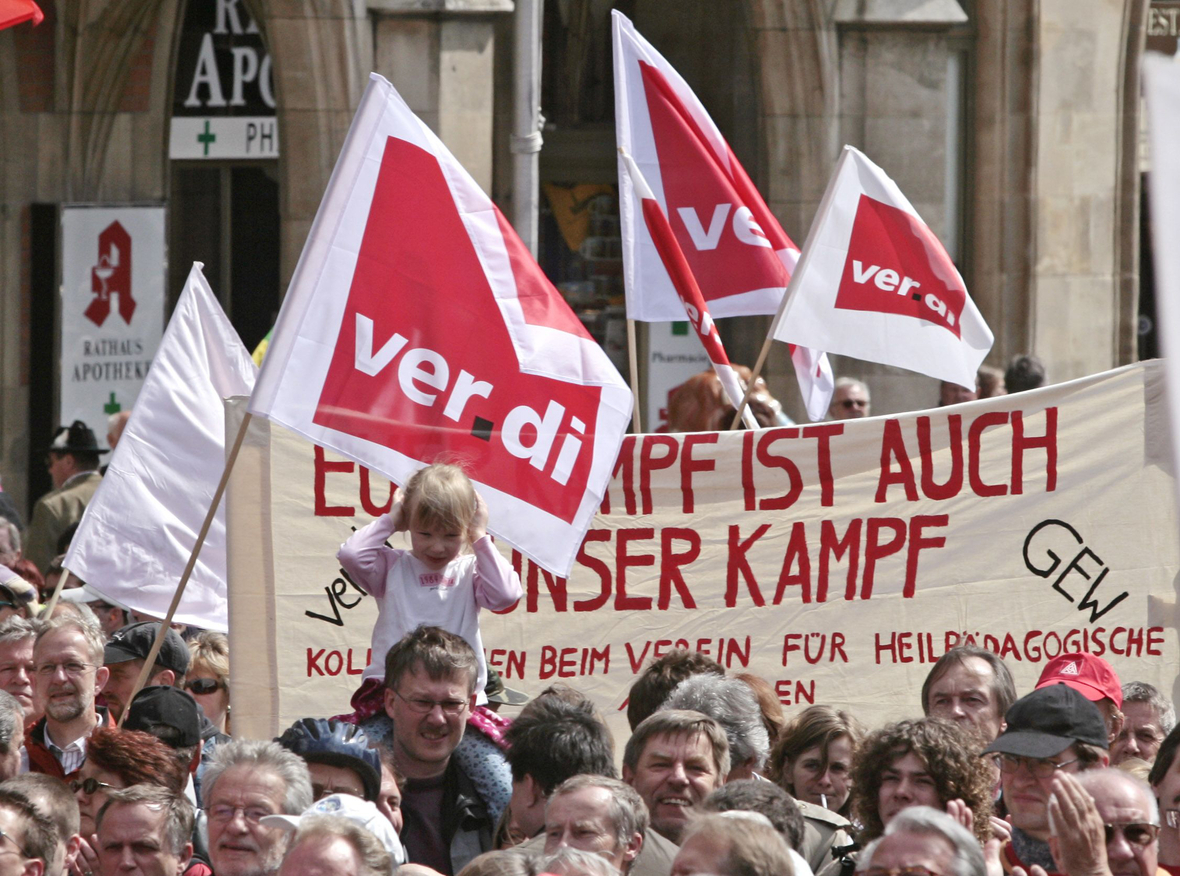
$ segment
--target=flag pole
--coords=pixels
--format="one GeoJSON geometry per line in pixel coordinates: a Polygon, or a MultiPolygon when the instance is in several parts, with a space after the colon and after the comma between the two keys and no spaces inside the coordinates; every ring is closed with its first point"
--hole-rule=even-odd
{"type": "Polygon", "coordinates": [[[121,728],[136,694],[141,690],[151,673],[165,637],[193,570],[222,498],[252,416],[246,411],[230,451],[227,457],[223,473],[215,491],[209,508],[187,563],[183,571],[165,618],[160,623],[155,640],[145,659],[134,687],[126,701],[126,705],[118,723],[121,728]]]}
{"type": "Polygon", "coordinates": [[[739,424],[742,420],[743,412],[748,403],[769,353],[773,340],[773,335],[768,332],[743,396],[730,427],[731,431],[737,429],[739,424]]]}
{"type": "Polygon", "coordinates": [[[631,388],[634,397],[633,418],[633,432],[637,434],[642,432],[640,408],[640,398],[638,384],[637,348],[635,324],[634,319],[628,318],[627,323],[628,350],[631,388]]]}
{"type": "Polygon", "coordinates": [[[53,611],[58,601],[59,597],[70,574],[68,569],[63,568],[62,573],[49,600],[44,607],[42,611],[42,615],[45,620],[50,619],[53,611]]]}

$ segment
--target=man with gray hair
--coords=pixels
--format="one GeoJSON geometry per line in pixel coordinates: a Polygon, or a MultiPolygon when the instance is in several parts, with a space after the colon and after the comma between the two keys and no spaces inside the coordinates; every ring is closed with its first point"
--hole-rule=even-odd
{"type": "Polygon", "coordinates": [[[193,849],[191,839],[194,822],[194,811],[187,799],[162,787],[150,785],[135,785],[126,789],[109,791],[107,801],[99,811],[96,820],[97,852],[100,876],[118,876],[135,872],[143,876],[181,876],[189,864],[193,849]]]}
{"type": "Polygon", "coordinates": [[[1059,773],[1052,782],[1053,795],[1049,805],[1050,847],[1059,872],[1067,874],[1110,874],[1114,876],[1156,876],[1158,865],[1158,838],[1161,830],[1157,803],[1150,787],[1130,774],[1115,768],[1102,768],[1075,775],[1059,773]]]}
{"type": "Polygon", "coordinates": [[[752,778],[763,766],[769,754],[769,739],[758,702],[751,688],[740,679],[710,674],[697,674],[680,683],[664,703],[660,709],[678,709],[699,712],[713,718],[725,731],[729,746],[731,768],[725,778],[726,782],[752,778]]]}
{"type": "Polygon", "coordinates": [[[871,408],[871,401],[868,387],[864,382],[854,378],[842,377],[836,380],[829,410],[829,419],[836,420],[862,418],[870,416],[871,408]]]}
{"type": "Polygon", "coordinates": [[[699,804],[714,790],[724,784],[730,769],[729,745],[724,729],[711,718],[699,712],[670,709],[658,711],[640,723],[626,744],[623,761],[623,780],[637,791],[648,807],[653,828],[672,842],[678,842],[690,817],[691,809],[699,804]]]}
{"type": "Polygon", "coordinates": [[[740,811],[731,811],[726,813],[705,815],[694,820],[685,833],[684,841],[673,864],[672,876],[693,876],[698,873],[713,876],[794,876],[793,864],[787,843],[766,818],[760,814],[740,811]]]}
{"type": "Polygon", "coordinates": [[[35,718],[33,680],[34,676],[33,645],[37,629],[36,623],[16,615],[0,624],[0,689],[14,696],[20,703],[25,713],[26,721],[35,718]]]}
{"type": "Polygon", "coordinates": [[[1174,704],[1152,685],[1145,682],[1132,681],[1122,685],[1124,724],[1110,749],[1112,765],[1117,765],[1130,758],[1139,758],[1150,763],[1154,760],[1162,742],[1176,724],[1174,704]]]}
{"type": "MultiPolygon", "coordinates": [[[[858,858],[857,873],[866,876],[879,876],[912,868],[920,868],[945,876],[984,876],[987,870],[981,847],[974,835],[946,813],[927,806],[911,806],[893,817],[882,836],[868,845],[858,858]]],[[[994,866],[999,867],[998,856],[994,866]]]]}
{"type": "Polygon", "coordinates": [[[605,858],[622,873],[632,876],[667,876],[676,853],[676,846],[649,828],[648,808],[634,788],[616,779],[597,775],[581,774],[566,780],[550,795],[545,812],[544,852],[551,855],[565,846],[597,854],[605,858]]]}
{"type": "Polygon", "coordinates": [[[394,869],[392,856],[375,836],[347,817],[315,816],[302,819],[279,869],[279,876],[316,876],[329,872],[336,876],[392,876],[394,869]]]}
{"type": "Polygon", "coordinates": [[[56,776],[66,782],[74,777],[86,760],[86,740],[94,729],[111,723],[106,709],[95,705],[96,696],[107,682],[108,671],[103,664],[104,637],[96,622],[67,614],[51,619],[42,626],[35,639],[33,653],[35,672],[34,686],[36,703],[43,704],[45,715],[29,732],[26,741],[30,770],[56,776]]]}
{"type": "Polygon", "coordinates": [[[278,871],[290,835],[280,828],[263,826],[260,822],[265,816],[278,814],[299,815],[313,803],[310,776],[304,760],[275,742],[237,739],[219,746],[206,770],[203,782],[203,795],[208,824],[208,846],[211,865],[216,876],[264,876],[278,871]]]}

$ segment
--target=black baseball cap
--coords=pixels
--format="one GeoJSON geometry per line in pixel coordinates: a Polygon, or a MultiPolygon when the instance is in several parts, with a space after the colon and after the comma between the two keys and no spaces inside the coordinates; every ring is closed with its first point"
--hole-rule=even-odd
{"type": "Polygon", "coordinates": [[[125,729],[142,731],[154,734],[153,728],[164,726],[178,732],[165,742],[175,748],[184,748],[195,746],[201,739],[202,712],[192,696],[181,689],[164,685],[154,685],[143,688],[132,701],[123,725],[125,729]]]}
{"type": "MultiPolygon", "coordinates": [[[[156,622],[140,622],[124,626],[112,634],[104,649],[104,666],[133,660],[142,660],[146,659],[155,640],[160,625],[156,622]]],[[[184,675],[189,667],[189,650],[177,631],[168,628],[155,662],[163,668],[171,670],[179,676],[184,675]]]]}
{"type": "Polygon", "coordinates": [[[1001,753],[1033,758],[1047,758],[1059,754],[1075,743],[1087,743],[1107,750],[1109,744],[1105,722],[1099,709],[1082,694],[1064,684],[1059,683],[1035,690],[1015,702],[1005,715],[1006,729],[983,753],[1001,753]]]}

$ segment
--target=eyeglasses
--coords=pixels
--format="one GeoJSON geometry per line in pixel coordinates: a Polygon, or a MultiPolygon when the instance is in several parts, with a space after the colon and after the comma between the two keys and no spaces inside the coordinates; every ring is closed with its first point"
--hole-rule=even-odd
{"type": "Polygon", "coordinates": [[[50,677],[56,674],[59,668],[69,677],[77,677],[82,675],[90,669],[97,668],[98,664],[77,662],[68,662],[66,663],[46,663],[38,664],[35,668],[36,673],[40,676],[45,677],[50,677]]]}
{"type": "Polygon", "coordinates": [[[80,790],[89,796],[95,794],[99,789],[118,790],[115,786],[101,782],[94,778],[90,777],[83,780],[74,780],[70,782],[71,789],[76,793],[80,790]]]}
{"type": "Polygon", "coordinates": [[[860,408],[867,407],[869,401],[862,399],[844,399],[839,402],[842,407],[849,409],[856,407],[860,408]]]}
{"type": "Polygon", "coordinates": [[[421,714],[429,714],[435,706],[439,707],[446,716],[459,716],[468,705],[468,701],[451,699],[439,701],[422,698],[407,698],[394,689],[395,695],[402,699],[412,711],[421,714]]]}
{"type": "Polygon", "coordinates": [[[914,865],[895,868],[875,867],[870,867],[864,870],[858,872],[858,876],[943,876],[939,873],[928,869],[924,867],[914,865]]]}
{"type": "Polygon", "coordinates": [[[1033,777],[1040,779],[1048,778],[1054,775],[1057,770],[1074,763],[1078,762],[1078,758],[1060,763],[1045,759],[1022,757],[1006,754],[1000,754],[996,760],[1001,772],[1007,774],[1015,774],[1023,765],[1033,777]]]}
{"type": "Polygon", "coordinates": [[[1121,832],[1130,845],[1141,847],[1146,847],[1155,841],[1161,829],[1159,825],[1143,822],[1117,822],[1104,824],[1105,840],[1108,845],[1113,841],[1115,834],[1121,832]]]}
{"type": "Polygon", "coordinates": [[[257,825],[262,818],[275,813],[263,807],[254,806],[250,807],[240,807],[227,804],[217,804],[207,809],[207,817],[209,821],[217,823],[230,823],[240,812],[247,823],[257,825]]]}
{"type": "Polygon", "coordinates": [[[185,688],[192,693],[202,695],[211,694],[220,689],[224,686],[223,682],[216,679],[208,678],[197,678],[186,682],[185,688]]]}
{"type": "Polygon", "coordinates": [[[0,829],[0,840],[8,839],[16,847],[25,858],[35,858],[36,856],[32,855],[10,834],[2,829],[0,829]]]}

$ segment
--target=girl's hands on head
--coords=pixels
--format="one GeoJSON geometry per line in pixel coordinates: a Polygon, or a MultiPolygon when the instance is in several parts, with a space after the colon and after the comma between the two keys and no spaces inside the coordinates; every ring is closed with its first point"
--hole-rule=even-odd
{"type": "Polygon", "coordinates": [[[393,532],[407,531],[409,527],[405,506],[405,491],[399,486],[395,491],[393,498],[393,503],[389,512],[393,525],[393,532]]]}
{"type": "Polygon", "coordinates": [[[480,494],[475,491],[475,511],[469,526],[468,534],[471,543],[473,544],[487,534],[487,526],[489,519],[488,507],[480,494]]]}

